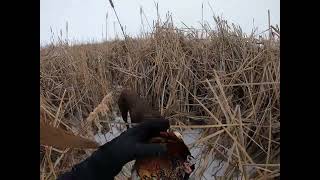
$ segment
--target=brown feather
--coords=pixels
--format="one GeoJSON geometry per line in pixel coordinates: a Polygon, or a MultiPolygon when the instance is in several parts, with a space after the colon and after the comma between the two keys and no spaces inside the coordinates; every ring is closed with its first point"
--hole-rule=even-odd
{"type": "Polygon", "coordinates": [[[184,143],[182,139],[178,138],[174,133],[170,132],[162,132],[159,137],[152,138],[149,143],[165,144],[168,150],[167,155],[159,157],[148,158],[140,159],[136,160],[135,164],[133,168],[133,172],[135,171],[138,173],[132,173],[131,179],[136,179],[139,177],[142,179],[156,178],[157,179],[186,179],[194,169],[194,166],[190,165],[190,166],[186,168],[191,170],[186,170],[185,163],[188,163],[188,158],[191,154],[188,148],[184,143]]]}

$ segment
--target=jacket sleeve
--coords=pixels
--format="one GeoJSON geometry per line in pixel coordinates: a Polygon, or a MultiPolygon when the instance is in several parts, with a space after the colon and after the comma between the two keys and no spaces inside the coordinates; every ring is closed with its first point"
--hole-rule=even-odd
{"type": "Polygon", "coordinates": [[[89,157],[87,159],[76,165],[71,169],[71,171],[65,173],[60,176],[59,176],[57,180],[110,180],[108,179],[113,180],[116,175],[121,171],[122,167],[122,166],[117,160],[113,159],[113,157],[112,152],[108,150],[110,148],[105,147],[101,148],[95,152],[89,157]]]}

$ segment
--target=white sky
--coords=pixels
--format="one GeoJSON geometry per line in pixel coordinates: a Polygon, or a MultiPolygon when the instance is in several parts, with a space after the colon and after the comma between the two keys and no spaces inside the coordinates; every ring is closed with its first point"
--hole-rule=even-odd
{"type": "MultiPolygon", "coordinates": [[[[254,25],[260,31],[267,29],[268,21],[267,10],[270,9],[271,19],[271,24],[280,26],[280,0],[212,0],[208,1],[188,0],[113,0],[114,4],[122,25],[126,26],[126,32],[130,35],[138,35],[141,29],[140,5],[148,18],[149,23],[156,19],[156,13],[155,2],[159,2],[159,7],[160,15],[163,20],[168,10],[173,16],[173,20],[178,27],[184,27],[181,22],[184,22],[186,25],[199,28],[201,20],[201,10],[202,2],[204,5],[204,20],[210,22],[211,27],[214,23],[211,10],[208,3],[212,6],[213,10],[216,15],[221,15],[230,22],[240,25],[244,32],[250,33],[253,27],[253,18],[254,20],[254,25]]],[[[63,37],[65,37],[66,22],[68,21],[68,39],[80,41],[97,40],[102,40],[102,32],[105,39],[106,15],[108,11],[108,39],[114,38],[115,34],[114,29],[114,22],[116,22],[116,32],[121,37],[121,31],[116,19],[115,15],[110,5],[108,0],[40,0],[40,42],[45,44],[50,41],[51,36],[50,27],[52,27],[53,32],[57,35],[62,28],[63,37]]],[[[145,26],[147,23],[143,17],[145,26]]]]}

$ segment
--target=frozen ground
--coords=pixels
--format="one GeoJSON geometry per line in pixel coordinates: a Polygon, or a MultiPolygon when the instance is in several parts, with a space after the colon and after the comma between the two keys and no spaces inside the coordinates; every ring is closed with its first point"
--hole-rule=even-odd
{"type": "MultiPolygon", "coordinates": [[[[216,179],[215,177],[223,176],[226,166],[225,168],[226,163],[220,160],[213,160],[214,155],[209,153],[202,153],[206,147],[202,144],[195,146],[194,144],[199,138],[201,134],[202,129],[196,129],[192,130],[186,130],[182,132],[184,142],[187,144],[190,149],[192,156],[195,158],[196,162],[195,170],[193,174],[190,178],[191,179],[212,180],[216,179]],[[201,164],[201,167],[205,167],[202,172],[203,175],[200,178],[198,173],[202,171],[198,168],[201,164]]],[[[110,124],[110,131],[105,134],[95,134],[95,140],[101,144],[103,144],[109,141],[118,136],[126,129],[123,125],[117,124],[110,124]]],[[[122,173],[127,176],[130,174],[130,169],[133,163],[131,162],[123,169],[122,173]]],[[[116,117],[115,120],[117,122],[123,122],[121,117],[116,117]]]]}

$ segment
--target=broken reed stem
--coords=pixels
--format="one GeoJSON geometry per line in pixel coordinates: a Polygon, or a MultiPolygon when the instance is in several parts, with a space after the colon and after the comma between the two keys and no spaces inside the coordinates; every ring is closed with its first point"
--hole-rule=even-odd
{"type": "MultiPolygon", "coordinates": [[[[229,136],[238,146],[242,152],[250,162],[250,163],[254,164],[254,162],[250,156],[248,154],[244,147],[242,146],[241,145],[231,133],[224,127],[222,127],[223,129],[229,136]]],[[[197,100],[199,99],[195,97],[191,92],[187,90],[185,86],[183,85],[178,81],[177,81],[189,94],[190,92],[190,95],[194,97],[194,98],[207,112],[218,124],[222,125],[222,123],[213,115],[211,111],[209,111],[207,107],[204,106],[201,102],[201,101],[197,100]]],[[[206,80],[210,87],[211,85],[208,80],[207,78],[206,80]]],[[[262,175],[260,171],[257,172],[261,175],[262,175]]]]}

